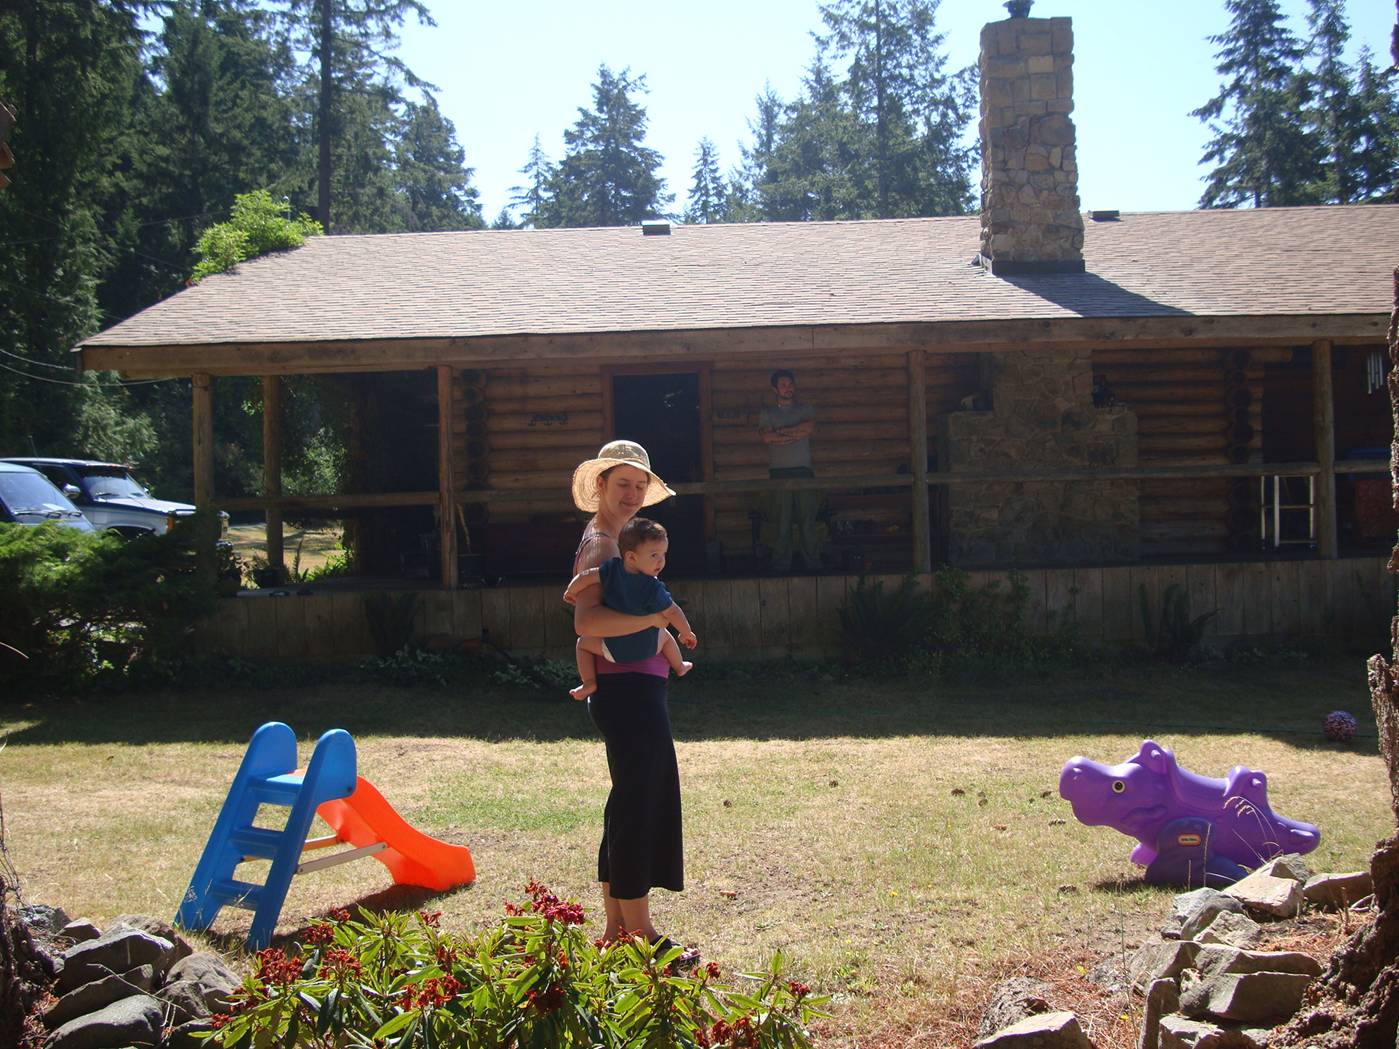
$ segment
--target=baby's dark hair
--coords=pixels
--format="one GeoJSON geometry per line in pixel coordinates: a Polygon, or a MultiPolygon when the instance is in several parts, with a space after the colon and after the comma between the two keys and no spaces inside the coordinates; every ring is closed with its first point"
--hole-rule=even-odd
{"type": "Polygon", "coordinates": [[[618,538],[619,552],[624,553],[637,550],[643,543],[654,541],[666,540],[668,536],[665,528],[656,521],[636,516],[622,528],[618,538]]]}

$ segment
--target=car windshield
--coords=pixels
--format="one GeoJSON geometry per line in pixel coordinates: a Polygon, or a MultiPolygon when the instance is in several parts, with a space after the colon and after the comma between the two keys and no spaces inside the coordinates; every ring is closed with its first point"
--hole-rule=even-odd
{"type": "Polygon", "coordinates": [[[88,468],[83,471],[84,484],[90,497],[94,499],[107,498],[145,498],[148,493],[122,468],[88,468]]]}
{"type": "Polygon", "coordinates": [[[13,514],[18,514],[25,511],[45,512],[54,510],[73,511],[73,505],[43,477],[35,473],[6,472],[0,472],[0,497],[13,514]]]}

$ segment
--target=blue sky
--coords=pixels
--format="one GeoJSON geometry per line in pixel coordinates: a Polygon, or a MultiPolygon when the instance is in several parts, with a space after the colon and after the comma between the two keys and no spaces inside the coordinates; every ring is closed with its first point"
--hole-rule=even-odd
{"type": "MultiPolygon", "coordinates": [[[[783,99],[795,97],[814,48],[810,33],[821,26],[816,0],[709,0],[701,4],[630,0],[587,3],[541,0],[513,4],[428,0],[437,27],[405,26],[400,55],[417,74],[435,84],[443,111],[454,123],[488,221],[508,202],[536,133],[551,160],[563,155],[562,132],[576,120],[578,107],[588,105],[599,63],[645,75],[650,93],[643,98],[650,121],[647,143],[665,156],[663,173],[680,209],[686,201],[697,143],[706,134],[714,141],[726,170],[739,160],[738,142],[746,142],[756,96],[768,81],[783,99]]],[[[1208,130],[1188,113],[1215,93],[1218,83],[1209,36],[1228,27],[1223,0],[1037,0],[1034,16],[1071,16],[1075,32],[1075,84],[1081,200],[1084,209],[1174,210],[1196,206],[1203,172],[1198,163],[1208,130]]],[[[942,0],[938,14],[952,68],[975,62],[981,25],[1006,16],[1000,0],[942,0]]],[[[1366,43],[1383,62],[1396,12],[1392,0],[1347,0],[1353,50],[1366,43]]],[[[1281,0],[1296,34],[1306,36],[1305,0],[1281,0]]]]}

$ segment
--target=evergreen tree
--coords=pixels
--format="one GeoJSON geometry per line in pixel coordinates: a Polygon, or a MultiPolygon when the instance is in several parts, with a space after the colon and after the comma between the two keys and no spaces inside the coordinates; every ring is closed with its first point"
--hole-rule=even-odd
{"type": "Polygon", "coordinates": [[[508,207],[502,207],[495,220],[491,223],[489,228],[493,230],[511,230],[520,228],[514,219],[508,207]]]}
{"type": "Polygon", "coordinates": [[[396,172],[399,192],[406,206],[404,228],[411,231],[437,231],[483,228],[478,192],[470,183],[472,169],[464,167],[464,152],[457,143],[452,123],[443,117],[434,98],[430,94],[422,104],[408,104],[406,118],[397,143],[396,172]]]}
{"type": "Polygon", "coordinates": [[[1216,71],[1225,78],[1217,95],[1191,114],[1208,124],[1213,134],[1201,162],[1214,164],[1201,200],[1202,207],[1273,206],[1315,202],[1321,177],[1321,147],[1301,117],[1310,101],[1306,80],[1301,74],[1302,46],[1285,25],[1277,0],[1225,0],[1231,19],[1228,31],[1208,38],[1218,46],[1216,71]]]}
{"type": "Polygon", "coordinates": [[[661,212],[672,201],[658,172],[663,160],[660,154],[644,145],[647,122],[646,110],[631,97],[634,93],[645,94],[645,76],[631,76],[628,69],[615,74],[605,65],[601,65],[593,91],[593,109],[580,108],[577,123],[565,133],[565,155],[553,181],[553,197],[558,210],[558,224],[569,227],[632,225],[661,212]]]}
{"type": "Polygon", "coordinates": [[[526,184],[512,187],[510,206],[521,209],[520,225],[524,227],[541,228],[559,225],[553,201],[553,187],[557,171],[540,146],[540,135],[536,134],[525,165],[519,172],[526,176],[526,184]]]}
{"type": "Polygon", "coordinates": [[[685,213],[685,221],[689,223],[711,223],[724,221],[726,217],[726,190],[719,171],[717,155],[713,142],[707,137],[703,137],[698,147],[688,208],[685,213]]]}
{"type": "Polygon", "coordinates": [[[828,32],[817,39],[822,54],[849,64],[841,89],[863,139],[862,163],[872,169],[858,178],[872,183],[872,198],[860,201],[859,213],[882,217],[964,213],[970,205],[972,152],[962,145],[962,134],[971,112],[961,78],[947,75],[944,35],[936,31],[937,0],[837,0],[820,8],[828,32]]]}
{"type": "Polygon", "coordinates": [[[742,160],[738,168],[730,175],[728,193],[728,220],[742,222],[760,221],[769,216],[769,211],[764,202],[765,191],[772,180],[771,165],[777,146],[781,125],[787,107],[768,82],[755,100],[757,108],[756,119],[747,122],[752,139],[751,146],[740,145],[742,160]]]}
{"type": "Polygon", "coordinates": [[[1377,67],[1368,48],[1361,47],[1356,64],[1356,100],[1360,125],[1356,148],[1354,191],[1357,199],[1370,202],[1399,202],[1399,102],[1386,73],[1377,67]]]}
{"type": "Polygon", "coordinates": [[[767,179],[758,189],[764,219],[772,221],[823,221],[872,217],[875,196],[865,139],[854,113],[846,106],[841,88],[819,55],[806,74],[802,96],[787,108],[767,170],[767,179]]]}
{"type": "Polygon", "coordinates": [[[378,116],[400,100],[398,82],[430,90],[392,51],[398,46],[398,31],[410,13],[423,25],[436,25],[422,0],[282,0],[294,44],[309,55],[308,84],[315,92],[316,183],[317,216],[328,233],[332,229],[333,171],[337,165],[361,160],[360,170],[338,180],[342,189],[354,193],[352,223],[362,228],[372,215],[383,214],[383,186],[367,186],[354,178],[379,161],[386,146],[369,140],[378,130],[378,116]],[[368,155],[343,149],[347,137],[370,151],[368,155]]]}
{"type": "Polygon", "coordinates": [[[1315,68],[1307,77],[1313,104],[1309,114],[1309,129],[1320,144],[1324,158],[1323,175],[1315,191],[1320,200],[1344,204],[1357,200],[1356,171],[1364,119],[1352,83],[1351,71],[1344,62],[1344,50],[1349,37],[1349,28],[1345,20],[1343,0],[1309,0],[1308,22],[1312,32],[1309,51],[1315,59],[1315,68]]]}

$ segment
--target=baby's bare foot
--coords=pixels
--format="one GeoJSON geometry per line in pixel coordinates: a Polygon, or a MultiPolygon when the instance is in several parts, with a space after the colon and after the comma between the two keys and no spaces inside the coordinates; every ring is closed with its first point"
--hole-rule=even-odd
{"type": "Polygon", "coordinates": [[[682,660],[679,668],[676,669],[676,673],[677,677],[683,677],[692,670],[694,665],[693,662],[682,660]]]}
{"type": "Polygon", "coordinates": [[[569,694],[574,700],[581,701],[586,700],[596,691],[597,685],[596,681],[584,681],[578,686],[569,690],[569,694]]]}

